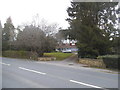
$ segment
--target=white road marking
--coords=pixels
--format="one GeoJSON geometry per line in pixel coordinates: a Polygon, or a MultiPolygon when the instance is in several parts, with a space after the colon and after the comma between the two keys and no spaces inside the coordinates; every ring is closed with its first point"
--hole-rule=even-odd
{"type": "Polygon", "coordinates": [[[29,69],[21,67],[19,67],[20,69],[32,72],[40,74],[45,75],[46,73],[41,72],[29,69]]]}
{"type": "Polygon", "coordinates": [[[98,86],[97,86],[89,84],[88,84],[81,82],[73,80],[70,80],[70,82],[71,82],[83,85],[88,86],[94,88],[103,88],[98,86]]]}
{"type": "Polygon", "coordinates": [[[1,64],[5,65],[10,66],[10,64],[8,64],[0,62],[0,64],[1,64]]]}

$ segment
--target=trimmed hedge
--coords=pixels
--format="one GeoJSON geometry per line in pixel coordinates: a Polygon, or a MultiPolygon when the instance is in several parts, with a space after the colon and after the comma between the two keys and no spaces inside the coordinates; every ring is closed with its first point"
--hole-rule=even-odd
{"type": "Polygon", "coordinates": [[[120,56],[116,55],[107,55],[102,57],[104,64],[105,62],[106,68],[116,69],[120,70],[119,66],[120,64],[120,56]]]}
{"type": "Polygon", "coordinates": [[[98,56],[97,59],[110,58],[116,58],[120,57],[119,55],[105,55],[103,56],[98,56]]]}
{"type": "Polygon", "coordinates": [[[32,59],[37,60],[37,58],[38,58],[36,53],[27,51],[14,51],[8,50],[10,51],[3,51],[2,54],[3,57],[18,58],[27,59],[32,59]]]}
{"type": "Polygon", "coordinates": [[[115,69],[120,70],[120,66],[119,68],[120,62],[120,56],[116,55],[107,55],[103,56],[100,56],[96,59],[82,58],[80,58],[79,62],[83,64],[85,64],[92,67],[106,68],[113,69],[115,69]]]}

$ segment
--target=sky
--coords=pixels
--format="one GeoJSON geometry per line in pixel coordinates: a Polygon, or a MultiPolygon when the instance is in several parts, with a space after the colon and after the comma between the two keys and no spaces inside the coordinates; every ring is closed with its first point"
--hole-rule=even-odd
{"type": "Polygon", "coordinates": [[[70,5],[70,0],[1,0],[0,3],[1,3],[0,5],[0,9],[1,13],[0,14],[0,20],[2,24],[2,27],[6,21],[6,20],[10,15],[12,20],[12,21],[15,27],[18,27],[16,26],[21,25],[27,23],[32,22],[33,18],[38,14],[39,15],[39,19],[45,19],[48,23],[52,24],[50,23],[57,23],[59,27],[66,28],[69,26],[68,22],[64,20],[68,17],[66,9],[67,11],[67,9],[70,5]]]}

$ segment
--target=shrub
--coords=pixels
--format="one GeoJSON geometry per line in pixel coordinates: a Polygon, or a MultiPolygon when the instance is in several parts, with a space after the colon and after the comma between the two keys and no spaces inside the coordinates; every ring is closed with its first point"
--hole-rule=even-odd
{"type": "Polygon", "coordinates": [[[99,56],[98,59],[103,59],[104,64],[105,62],[106,68],[116,69],[119,69],[120,71],[120,68],[118,66],[120,63],[120,56],[118,55],[107,55],[103,56],[99,56]]]}
{"type": "Polygon", "coordinates": [[[99,54],[97,50],[87,47],[85,48],[81,48],[78,52],[79,57],[84,58],[90,58],[95,59],[99,54]]]}

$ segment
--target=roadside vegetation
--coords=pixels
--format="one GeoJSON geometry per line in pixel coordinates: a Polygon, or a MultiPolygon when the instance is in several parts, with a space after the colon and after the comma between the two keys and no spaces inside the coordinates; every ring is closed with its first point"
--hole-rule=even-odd
{"type": "Polygon", "coordinates": [[[87,65],[89,67],[103,68],[114,70],[120,70],[120,66],[119,68],[120,62],[119,63],[120,57],[120,55],[106,55],[102,56],[98,56],[97,59],[84,58],[80,58],[79,61],[79,63],[87,65]]]}
{"type": "Polygon", "coordinates": [[[111,58],[117,59],[120,58],[120,55],[105,55],[101,56],[98,56],[97,59],[100,59],[111,58]]]}
{"type": "Polygon", "coordinates": [[[103,2],[86,2],[88,3],[83,2],[77,3],[79,2],[71,2],[71,6],[67,9],[68,16],[66,20],[69,24],[71,26],[66,29],[62,29],[62,28],[58,29],[56,24],[48,24],[43,21],[39,21],[39,18],[37,17],[30,23],[22,26],[14,27],[11,17],[7,18],[6,23],[5,21],[3,29],[1,25],[0,24],[0,29],[2,32],[2,46],[3,56],[8,57],[23,58],[36,59],[36,61],[38,57],[42,57],[46,56],[51,57],[56,57],[57,60],[62,60],[72,55],[72,53],[67,53],[55,52],[56,46],[59,44],[63,44],[64,40],[78,41],[74,44],[77,46],[78,50],[78,57],[80,58],[80,62],[85,64],[92,64],[89,66],[101,67],[98,63],[102,61],[104,63],[104,67],[107,68],[118,68],[118,64],[120,64],[120,58],[116,55],[120,55],[120,31],[118,27],[118,19],[117,15],[119,12],[120,8],[116,9],[118,2],[109,2],[111,3],[103,2]],[[88,63],[87,63],[87,59],[89,60],[88,63]],[[99,65],[94,65],[94,64],[98,64],[99,65]],[[93,59],[93,63],[91,63],[92,61],[93,59]],[[36,23],[39,22],[41,23],[36,23]]]}
{"type": "Polygon", "coordinates": [[[67,53],[57,52],[53,52],[51,53],[44,53],[44,56],[55,57],[56,57],[56,60],[63,60],[73,55],[73,53],[67,53]]]}
{"type": "Polygon", "coordinates": [[[117,2],[111,3],[100,2],[102,3],[94,2],[89,2],[87,3],[83,2],[79,3],[75,2],[71,2],[71,6],[67,9],[68,15],[67,21],[70,23],[70,27],[68,31],[69,37],[69,38],[77,40],[78,54],[79,59],[80,57],[80,63],[86,64],[90,66],[99,67],[110,68],[119,69],[118,66],[120,59],[117,55],[120,54],[120,32],[119,28],[115,28],[116,24],[117,25],[119,24],[116,22],[118,19],[116,14],[119,13],[119,9],[115,9],[118,4],[117,2]],[[112,22],[109,22],[110,21],[112,22]]]}
{"type": "Polygon", "coordinates": [[[68,31],[69,37],[69,38],[77,40],[77,46],[79,50],[78,52],[78,56],[81,58],[90,58],[94,59],[98,57],[98,56],[112,54],[118,54],[120,49],[120,32],[118,28],[115,28],[115,25],[119,23],[116,22],[116,20],[118,20],[116,13],[120,11],[114,8],[118,5],[118,2],[110,3],[100,2],[102,3],[96,2],[86,2],[88,3],[82,2],[81,3],[75,2],[71,2],[71,6],[67,9],[68,15],[67,21],[70,23],[70,27],[68,31]],[[111,23],[109,22],[110,20],[111,22],[111,23]]]}
{"type": "Polygon", "coordinates": [[[106,65],[106,68],[115,69],[116,69],[120,70],[120,66],[119,68],[120,62],[120,55],[106,55],[102,56],[99,56],[98,59],[102,59],[104,64],[106,65]]]}
{"type": "Polygon", "coordinates": [[[23,59],[28,59],[37,60],[37,54],[27,51],[21,51],[23,50],[19,51],[7,50],[8,51],[3,51],[2,54],[3,57],[18,58],[23,59]]]}
{"type": "MultiPolygon", "coordinates": [[[[4,51],[2,52],[2,56],[5,57],[16,58],[27,59],[38,60],[38,58],[37,54],[33,53],[29,51],[15,51],[7,50],[9,51],[4,51]]],[[[58,60],[63,60],[73,55],[73,53],[68,53],[56,52],[52,52],[50,53],[44,53],[43,57],[55,57],[57,61],[58,60]]]]}
{"type": "MultiPolygon", "coordinates": [[[[3,45],[2,50],[4,52],[9,50],[9,52],[12,51],[22,51],[20,50],[24,51],[33,52],[31,53],[37,54],[38,57],[42,57],[44,52],[50,52],[54,51],[55,47],[57,43],[54,37],[54,33],[55,33],[57,29],[57,25],[55,24],[51,24],[43,23],[41,20],[41,23],[39,25],[35,24],[36,22],[33,18],[33,21],[29,24],[28,24],[21,26],[17,26],[19,27],[15,28],[12,22],[12,20],[10,16],[6,21],[4,25],[4,28],[0,28],[2,29],[2,47],[3,45]]],[[[37,19],[39,19],[38,17],[37,19]]]]}

